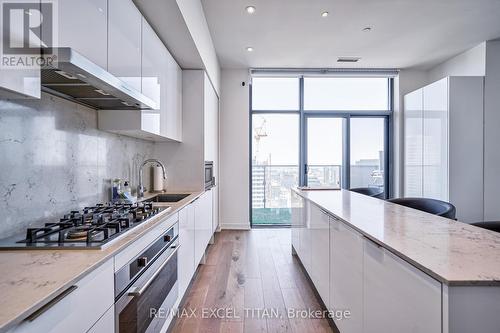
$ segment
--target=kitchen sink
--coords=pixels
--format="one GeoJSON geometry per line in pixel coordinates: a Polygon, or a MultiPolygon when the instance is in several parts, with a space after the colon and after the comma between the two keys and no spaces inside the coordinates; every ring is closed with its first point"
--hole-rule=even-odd
{"type": "Polygon", "coordinates": [[[164,202],[177,202],[189,196],[191,194],[159,194],[155,196],[144,201],[149,202],[155,202],[159,203],[164,202]]]}

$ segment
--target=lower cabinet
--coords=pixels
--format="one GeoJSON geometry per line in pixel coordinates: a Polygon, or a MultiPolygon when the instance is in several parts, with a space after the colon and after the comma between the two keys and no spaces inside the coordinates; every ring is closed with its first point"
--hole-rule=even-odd
{"type": "Polygon", "coordinates": [[[437,281],[366,238],[364,242],[363,281],[363,303],[364,328],[363,332],[368,333],[391,332],[434,333],[441,333],[441,283],[437,281]]]}
{"type": "Polygon", "coordinates": [[[378,333],[382,332],[393,333],[407,332],[418,333],[440,333],[442,329],[442,287],[441,283],[379,245],[370,240],[344,222],[294,193],[292,197],[292,245],[311,279],[323,302],[335,316],[334,322],[341,333],[378,333]]]}
{"type": "Polygon", "coordinates": [[[97,321],[87,333],[111,333],[115,331],[115,317],[114,306],[113,306],[97,321]]]}
{"type": "Polygon", "coordinates": [[[203,194],[193,203],[194,207],[195,225],[195,265],[197,266],[200,262],[205,252],[207,246],[212,236],[213,205],[212,204],[213,194],[210,189],[203,194]]]}
{"type": "Polygon", "coordinates": [[[61,294],[25,320],[9,333],[33,333],[86,332],[113,306],[114,300],[114,269],[113,260],[111,259],[64,291],[61,294]]]}
{"type": "Polygon", "coordinates": [[[187,288],[193,276],[196,269],[195,260],[195,212],[194,205],[190,204],[184,208],[179,212],[179,242],[181,245],[178,251],[178,270],[179,294],[183,295],[187,288]]]}
{"type": "Polygon", "coordinates": [[[330,245],[329,232],[330,224],[328,215],[315,205],[311,205],[310,212],[310,223],[311,253],[310,276],[324,304],[328,307],[330,292],[329,293],[330,286],[330,272],[329,249],[330,245]]]}
{"type": "Polygon", "coordinates": [[[304,206],[303,218],[304,218],[303,222],[299,228],[299,236],[300,248],[299,257],[306,271],[310,272],[311,266],[311,208],[311,204],[307,201],[305,201],[304,206]]]}
{"type": "Polygon", "coordinates": [[[349,311],[349,318],[338,318],[334,321],[336,325],[342,333],[354,333],[363,332],[363,237],[358,233],[334,217],[330,217],[330,306],[330,310],[335,311],[349,311]]]}

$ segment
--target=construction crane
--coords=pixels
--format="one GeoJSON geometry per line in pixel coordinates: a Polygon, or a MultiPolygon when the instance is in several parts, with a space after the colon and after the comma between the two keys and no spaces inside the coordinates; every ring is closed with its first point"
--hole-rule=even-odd
{"type": "Polygon", "coordinates": [[[257,123],[254,127],[254,138],[256,143],[255,144],[255,155],[256,157],[259,152],[260,148],[260,141],[262,137],[267,137],[268,135],[266,129],[266,120],[264,117],[260,116],[260,122],[258,126],[257,123]]]}

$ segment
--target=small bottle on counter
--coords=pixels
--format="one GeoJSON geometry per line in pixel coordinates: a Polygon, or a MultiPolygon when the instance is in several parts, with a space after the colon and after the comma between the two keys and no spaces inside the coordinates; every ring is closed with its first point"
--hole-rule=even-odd
{"type": "Polygon", "coordinates": [[[112,182],[111,193],[111,199],[114,203],[114,201],[118,201],[120,199],[121,185],[121,179],[117,178],[115,180],[114,178],[112,182]]]}

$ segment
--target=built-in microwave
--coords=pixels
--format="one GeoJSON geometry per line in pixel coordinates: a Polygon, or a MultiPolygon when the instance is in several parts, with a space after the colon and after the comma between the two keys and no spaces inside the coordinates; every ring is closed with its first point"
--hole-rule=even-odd
{"type": "Polygon", "coordinates": [[[215,177],[214,172],[213,161],[205,161],[205,189],[208,189],[214,186],[215,186],[215,177]]]}

